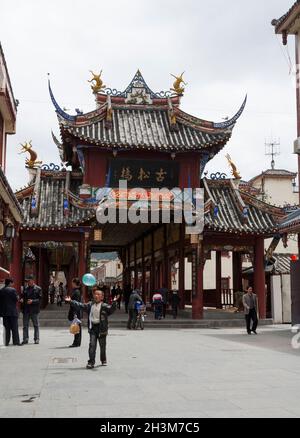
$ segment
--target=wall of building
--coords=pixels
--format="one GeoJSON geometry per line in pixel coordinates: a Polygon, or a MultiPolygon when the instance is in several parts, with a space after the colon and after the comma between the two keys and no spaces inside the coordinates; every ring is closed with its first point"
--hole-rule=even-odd
{"type": "MultiPolygon", "coordinates": [[[[212,250],[211,256],[211,260],[207,260],[205,264],[204,273],[204,290],[212,290],[216,289],[216,253],[212,250]]],[[[229,257],[222,257],[222,278],[228,278],[229,280],[230,289],[234,288],[233,287],[233,283],[232,258],[232,253],[229,253],[229,257]]]]}
{"type": "Polygon", "coordinates": [[[114,260],[108,261],[102,261],[102,263],[100,263],[100,266],[92,270],[92,274],[96,277],[97,281],[97,282],[101,282],[105,283],[107,278],[112,279],[117,279],[123,271],[123,267],[121,261],[118,259],[114,260]]]}
{"type": "MultiPolygon", "coordinates": [[[[109,169],[109,160],[113,160],[113,154],[105,151],[101,152],[93,148],[83,149],[85,165],[84,184],[87,184],[93,187],[105,187],[107,176],[109,169]]],[[[193,187],[198,189],[200,174],[200,154],[192,153],[185,153],[177,156],[174,161],[179,163],[179,179],[176,185],[183,189],[193,187]]],[[[119,152],[116,159],[120,159],[124,158],[124,165],[132,160],[147,160],[173,162],[170,153],[161,153],[160,157],[157,156],[157,152],[148,152],[140,151],[136,152],[126,151],[127,153],[119,152]]]]}
{"type": "MultiPolygon", "coordinates": [[[[295,192],[292,184],[293,180],[288,178],[284,178],[264,177],[264,191],[266,198],[266,202],[278,206],[283,207],[287,204],[293,205],[299,203],[299,194],[295,192]]],[[[254,187],[260,189],[262,188],[262,179],[257,179],[253,184],[254,187]]]]}
{"type": "MultiPolygon", "coordinates": [[[[4,119],[0,110],[0,165],[4,171],[5,165],[5,148],[6,150],[5,143],[5,132],[4,119]]],[[[1,107],[0,109],[1,111],[1,107]]]]}
{"type": "Polygon", "coordinates": [[[279,275],[275,276],[271,276],[271,291],[272,313],[272,317],[275,324],[281,324],[283,321],[283,310],[282,289],[282,277],[279,275]]]}
{"type": "Polygon", "coordinates": [[[282,303],[283,311],[283,323],[291,323],[292,319],[291,308],[291,279],[290,275],[283,275],[282,278],[282,299],[283,305],[282,303]]]}

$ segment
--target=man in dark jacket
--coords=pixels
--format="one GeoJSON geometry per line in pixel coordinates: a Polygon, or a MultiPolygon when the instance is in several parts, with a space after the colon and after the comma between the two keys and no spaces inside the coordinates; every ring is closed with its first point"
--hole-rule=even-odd
{"type": "Polygon", "coordinates": [[[116,289],[116,295],[119,296],[119,297],[117,304],[119,310],[121,307],[121,303],[123,291],[122,290],[120,287],[119,283],[116,289]]]}
{"type": "Polygon", "coordinates": [[[258,318],[257,314],[258,304],[257,299],[257,295],[253,293],[253,289],[252,287],[248,287],[247,289],[247,293],[243,296],[243,300],[244,310],[246,322],[247,332],[250,336],[253,332],[256,336],[257,334],[258,318]],[[251,327],[251,320],[253,321],[252,328],[251,327]]]}
{"type": "Polygon", "coordinates": [[[130,296],[132,292],[132,289],[130,285],[128,284],[126,284],[124,288],[124,294],[123,294],[125,306],[125,312],[128,313],[128,307],[130,296]]]}
{"type": "Polygon", "coordinates": [[[95,361],[97,342],[98,340],[100,347],[100,359],[103,366],[107,366],[106,349],[106,342],[108,331],[108,316],[112,314],[116,309],[118,296],[116,296],[111,306],[105,303],[104,302],[104,292],[96,289],[93,293],[93,301],[86,304],[81,303],[76,301],[72,301],[70,297],[66,297],[66,302],[71,304],[71,305],[77,313],[81,309],[88,314],[88,328],[90,336],[89,353],[89,359],[86,368],[89,369],[93,369],[95,365],[95,361]]]}
{"type": "Polygon", "coordinates": [[[177,290],[174,290],[172,293],[171,302],[172,308],[173,318],[176,319],[178,314],[178,307],[180,303],[180,298],[177,290]]]}
{"type": "Polygon", "coordinates": [[[42,291],[40,287],[35,284],[34,277],[30,275],[25,279],[28,283],[21,295],[22,310],[23,314],[23,345],[28,344],[29,338],[29,321],[31,320],[33,324],[34,328],[34,340],[35,344],[39,344],[39,323],[40,303],[42,299],[42,291]]]}
{"type": "Polygon", "coordinates": [[[129,315],[127,327],[129,329],[133,328],[134,330],[136,326],[137,315],[138,313],[136,306],[137,302],[139,302],[143,303],[143,301],[140,295],[138,290],[133,290],[133,291],[130,296],[129,301],[128,307],[129,315]]]}
{"type": "Polygon", "coordinates": [[[20,343],[18,327],[18,309],[17,311],[18,295],[16,289],[13,288],[13,279],[5,279],[5,287],[0,290],[1,311],[3,318],[3,323],[5,330],[5,345],[8,346],[11,338],[12,333],[13,344],[16,346],[22,345],[20,343]]]}
{"type": "MultiPolygon", "coordinates": [[[[72,280],[72,291],[70,296],[72,301],[81,302],[81,298],[80,281],[77,277],[72,280]]],[[[68,317],[69,321],[71,322],[74,320],[75,316],[80,320],[81,320],[83,311],[80,309],[75,310],[73,306],[70,306],[68,317]]],[[[80,330],[78,334],[74,335],[73,345],[72,343],[69,348],[79,347],[81,346],[81,342],[82,332],[81,324],[79,324],[79,326],[80,330]]]]}

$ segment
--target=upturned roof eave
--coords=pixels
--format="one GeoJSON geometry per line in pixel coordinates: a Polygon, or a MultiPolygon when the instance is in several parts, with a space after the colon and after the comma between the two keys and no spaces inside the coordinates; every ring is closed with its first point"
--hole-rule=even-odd
{"type": "Polygon", "coordinates": [[[271,23],[275,25],[275,34],[289,33],[293,34],[297,33],[293,31],[291,33],[291,26],[295,20],[300,14],[300,1],[298,0],[294,3],[294,4],[289,10],[288,12],[278,19],[274,19],[271,23]]]}

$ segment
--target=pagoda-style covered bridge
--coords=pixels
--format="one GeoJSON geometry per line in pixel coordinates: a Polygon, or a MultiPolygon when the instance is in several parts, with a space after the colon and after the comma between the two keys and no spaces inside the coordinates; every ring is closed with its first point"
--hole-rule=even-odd
{"type": "MultiPolygon", "coordinates": [[[[254,288],[259,297],[259,312],[263,319],[266,315],[264,239],[278,235],[277,224],[283,212],[259,201],[248,193],[239,189],[240,178],[216,180],[202,178],[206,164],[224,147],[232,135],[233,129],[245,106],[246,100],[234,118],[222,123],[213,123],[192,116],[180,110],[180,100],[184,90],[175,81],[173,91],[155,93],[150,89],[139,71],[124,92],[110,89],[102,89],[102,81],[96,80],[93,90],[96,101],[96,109],[90,113],[71,116],[61,109],[55,99],[49,82],[50,96],[55,107],[59,123],[61,140],[53,136],[62,160],[70,170],[39,168],[30,170],[34,175],[30,185],[17,193],[24,215],[24,221],[13,251],[23,257],[23,271],[16,269],[14,275],[20,285],[26,264],[30,262],[37,275],[39,284],[47,289],[50,269],[57,267],[65,272],[68,284],[75,275],[81,276],[89,270],[89,257],[92,252],[117,251],[123,263],[123,284],[130,284],[141,289],[145,299],[150,300],[153,291],[164,284],[171,289],[171,268],[176,262],[179,267],[179,290],[182,308],[185,301],[185,278],[186,260],[192,263],[192,303],[193,319],[203,318],[204,293],[203,276],[206,260],[210,258],[211,252],[216,250],[216,286],[217,308],[221,299],[221,252],[230,249],[233,253],[233,282],[235,291],[242,291],[242,254],[249,254],[254,263],[254,288]],[[162,218],[156,223],[110,223],[102,224],[98,222],[96,211],[99,201],[108,200],[119,186],[119,181],[126,182],[128,189],[140,187],[148,193],[151,188],[190,189],[202,188],[204,192],[204,231],[198,236],[186,234],[186,224],[175,223],[173,207],[170,223],[163,223],[162,218]]],[[[126,189],[119,196],[129,199],[126,189]]],[[[163,210],[163,202],[158,202],[159,210],[163,210]]]]}

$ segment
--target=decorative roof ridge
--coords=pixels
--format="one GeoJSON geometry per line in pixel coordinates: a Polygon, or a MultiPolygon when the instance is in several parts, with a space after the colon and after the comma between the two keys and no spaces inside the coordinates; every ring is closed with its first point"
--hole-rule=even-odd
{"type": "Polygon", "coordinates": [[[72,122],[76,121],[76,116],[67,114],[59,105],[56,100],[53,93],[50,82],[50,79],[48,79],[48,88],[51,100],[56,110],[57,114],[65,120],[71,121],[72,122]]]}
{"type": "Polygon", "coordinates": [[[123,92],[116,90],[118,89],[107,88],[104,90],[104,94],[109,95],[113,97],[122,97],[127,98],[130,93],[132,92],[133,88],[144,88],[149,95],[151,99],[159,99],[171,97],[176,97],[178,96],[170,91],[153,92],[150,88],[146,82],[139,69],[138,69],[136,73],[130,83],[127,87],[123,92]]]}
{"type": "Polygon", "coordinates": [[[31,207],[30,212],[31,216],[35,217],[38,216],[39,211],[40,207],[40,198],[41,178],[41,168],[38,168],[36,174],[36,175],[33,192],[32,193],[31,207]]]}
{"type": "Polygon", "coordinates": [[[178,122],[183,125],[190,127],[198,131],[205,132],[212,134],[218,134],[222,133],[231,135],[234,126],[233,124],[231,128],[215,128],[213,122],[211,122],[199,119],[200,123],[202,123],[200,126],[199,122],[193,123],[193,121],[198,118],[191,117],[191,120],[188,120],[187,117],[182,117],[182,114],[177,110],[179,109],[175,109],[174,112],[176,116],[178,122]]]}
{"type": "Polygon", "coordinates": [[[273,19],[271,23],[275,28],[276,33],[278,30],[279,32],[280,27],[287,21],[290,16],[296,9],[300,4],[300,0],[297,0],[290,8],[289,10],[278,19],[273,19]]]}
{"type": "Polygon", "coordinates": [[[34,186],[34,181],[33,183],[32,181],[28,183],[28,185],[21,188],[15,191],[14,194],[16,196],[20,194],[24,191],[29,190],[27,189],[32,189],[34,186]]]}
{"type": "Polygon", "coordinates": [[[97,205],[93,204],[88,204],[85,202],[77,195],[69,189],[68,192],[69,200],[72,205],[78,208],[84,209],[87,210],[91,210],[95,211],[97,207],[97,205]]]}
{"type": "Polygon", "coordinates": [[[107,102],[105,103],[94,110],[87,113],[84,113],[76,116],[75,115],[73,120],[63,118],[60,114],[58,114],[59,122],[61,126],[71,126],[77,128],[75,127],[87,126],[91,123],[96,123],[94,122],[102,120],[105,118],[107,111],[107,106],[108,108],[107,102]]]}
{"type": "Polygon", "coordinates": [[[247,103],[248,95],[246,94],[245,98],[239,110],[238,111],[232,118],[227,121],[218,123],[214,123],[214,127],[224,129],[229,128],[234,126],[243,113],[247,103]]]}
{"type": "Polygon", "coordinates": [[[232,189],[235,196],[235,200],[237,201],[238,208],[239,208],[242,213],[246,207],[246,205],[243,200],[239,189],[235,185],[232,179],[230,179],[230,185],[232,189]]]}
{"type": "Polygon", "coordinates": [[[253,206],[263,210],[279,218],[285,216],[285,213],[283,208],[273,205],[267,203],[258,199],[247,192],[240,190],[240,193],[243,200],[246,200],[246,202],[253,206]]]}
{"type": "Polygon", "coordinates": [[[208,183],[209,180],[207,178],[203,178],[203,181],[204,187],[208,195],[208,199],[207,199],[206,203],[209,202],[211,202],[213,206],[214,208],[216,204],[216,200],[215,202],[213,195],[210,190],[208,183]]]}
{"type": "Polygon", "coordinates": [[[283,223],[287,221],[289,221],[295,218],[296,219],[298,220],[296,221],[300,221],[300,208],[297,209],[297,210],[290,212],[287,214],[285,216],[282,220],[282,224],[283,223]]]}
{"type": "Polygon", "coordinates": [[[228,130],[232,130],[235,124],[242,114],[245,108],[247,101],[247,94],[239,110],[231,119],[224,122],[218,123],[201,119],[186,112],[179,108],[176,108],[175,111],[177,114],[178,118],[182,119],[183,120],[189,120],[192,124],[194,120],[197,126],[198,122],[199,124],[210,125],[212,130],[213,129],[218,131],[222,130],[224,131],[228,130]]]}

